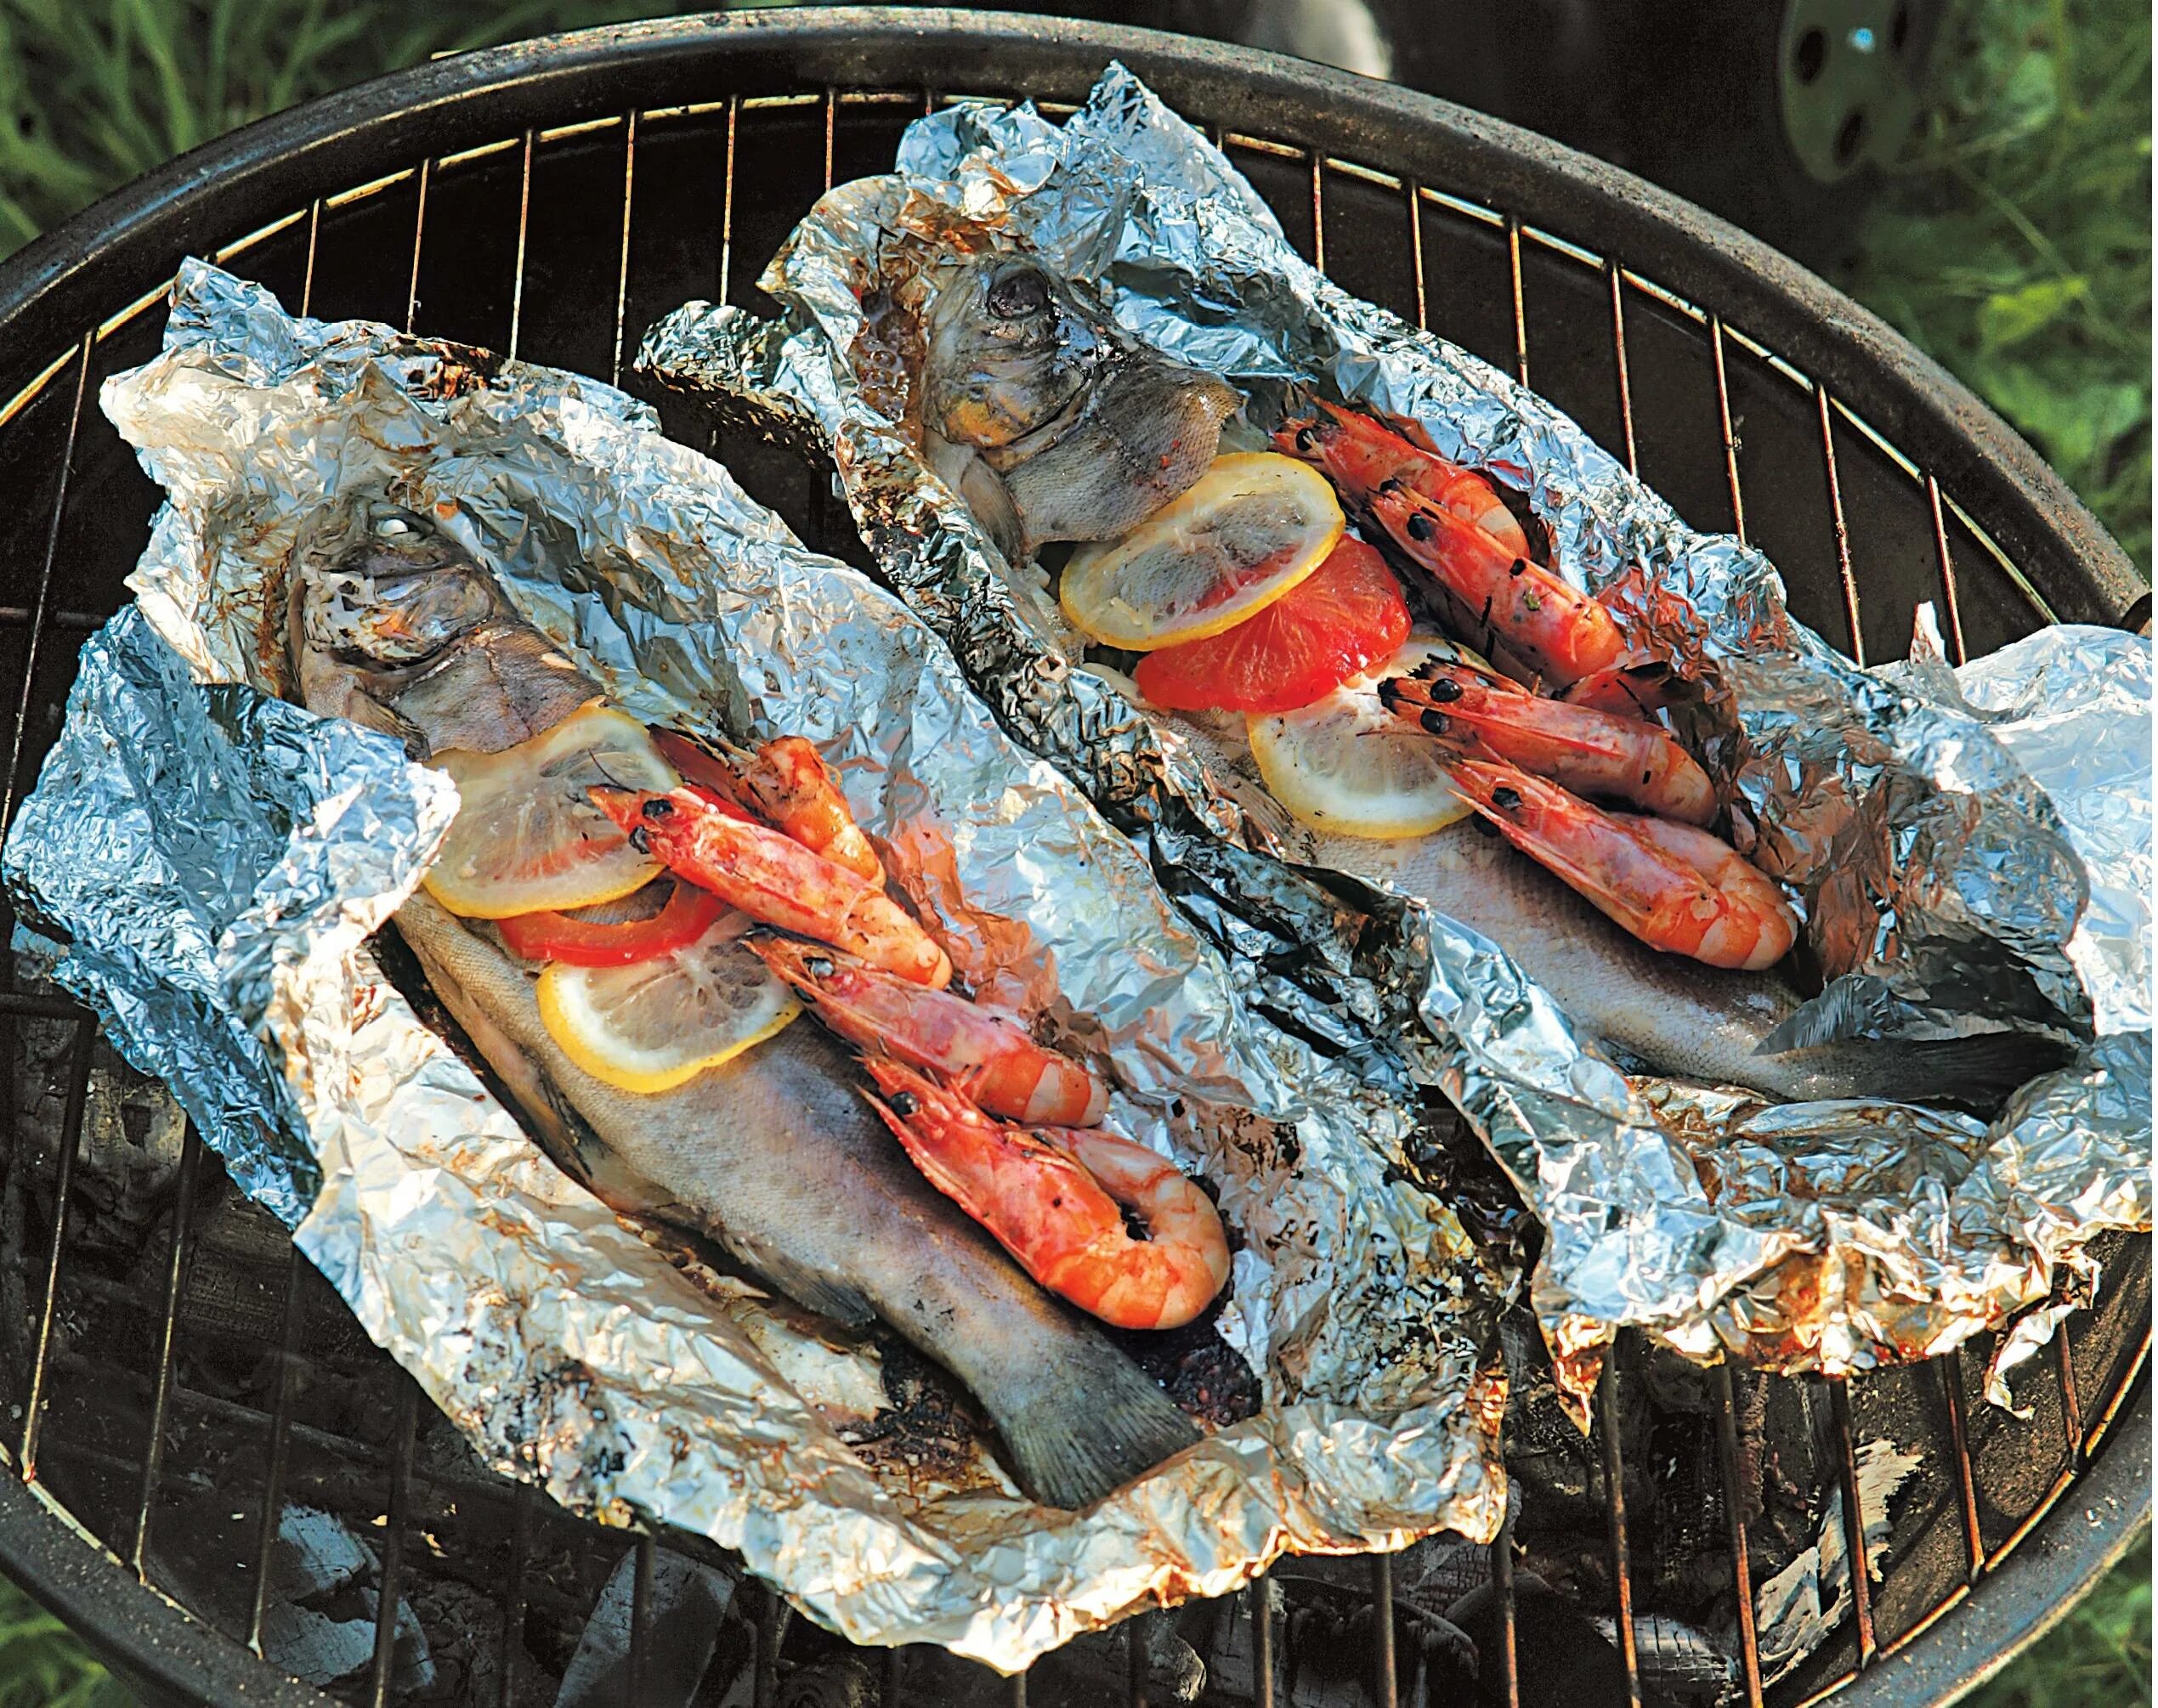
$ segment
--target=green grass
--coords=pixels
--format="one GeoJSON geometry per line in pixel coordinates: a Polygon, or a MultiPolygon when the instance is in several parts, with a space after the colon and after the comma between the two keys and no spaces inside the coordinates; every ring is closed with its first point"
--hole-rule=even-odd
{"type": "MultiPolygon", "coordinates": [[[[2054,465],[2149,574],[2150,564],[2150,18],[2144,0],[1964,0],[1960,23],[1940,52],[1934,111],[1864,228],[1861,258],[1840,282],[1984,396],[2054,465]]],[[[674,8],[637,0],[0,0],[0,254],[175,153],[257,116],[431,54],[674,8]]],[[[2112,1708],[2150,1701],[2151,1558],[2147,1541],[2057,1632],[1969,1700],[1975,1708],[2112,1708]]],[[[113,1708],[126,1697],[49,1617],[0,1579],[0,1708],[113,1708]]]]}
{"type": "Polygon", "coordinates": [[[65,1628],[6,1580],[0,1577],[0,1708],[129,1708],[133,1697],[89,1658],[65,1628]]]}
{"type": "Polygon", "coordinates": [[[2151,19],[2145,0],[1964,0],[1959,26],[1938,54],[1934,110],[1865,227],[1863,258],[1841,283],[1973,387],[2034,444],[2149,574],[2151,563],[2151,19]]]}

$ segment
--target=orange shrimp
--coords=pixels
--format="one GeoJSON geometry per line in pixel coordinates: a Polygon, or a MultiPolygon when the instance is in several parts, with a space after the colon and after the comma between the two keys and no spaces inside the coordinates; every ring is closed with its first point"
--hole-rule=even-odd
{"type": "Polygon", "coordinates": [[[654,731],[654,738],[663,755],[689,783],[710,788],[739,805],[754,805],[767,820],[809,849],[879,885],[886,875],[871,844],[852,818],[846,801],[812,742],[797,736],[779,738],[750,751],[728,747],[725,757],[700,743],[673,731],[654,731]]]}
{"type": "Polygon", "coordinates": [[[1107,1088],[1088,1068],[1039,1044],[1022,1026],[948,991],[934,991],[840,955],[784,940],[752,940],[749,944],[773,971],[812,1000],[816,1014],[833,1031],[855,1045],[963,1082],[971,1100],[988,1113],[1017,1120],[1080,1127],[1096,1126],[1107,1110],[1107,1088]]]}
{"type": "Polygon", "coordinates": [[[1443,469],[1452,468],[1379,423],[1330,410],[1331,420],[1283,430],[1275,443],[1322,467],[1351,504],[1365,511],[1404,553],[1426,569],[1482,632],[1472,637],[1489,652],[1494,637],[1540,676],[1563,686],[1611,667],[1627,650],[1617,624],[1606,607],[1527,557],[1524,544],[1517,547],[1464,515],[1458,501],[1436,499],[1397,472],[1404,461],[1426,458],[1443,469]]]}
{"type": "Polygon", "coordinates": [[[1220,1292],[1229,1274],[1229,1252],[1219,1213],[1204,1191],[1150,1149],[1103,1131],[1067,1128],[1020,1128],[994,1122],[969,1100],[900,1062],[872,1056],[864,1064],[883,1095],[869,1099],[924,1175],[992,1234],[1031,1276],[1048,1289],[1112,1326],[1137,1329],[1176,1328],[1196,1318],[1220,1292]],[[1136,1237],[1126,1225],[1126,1208],[1143,1223],[1144,1237],[1136,1237]]]}
{"type": "Polygon", "coordinates": [[[1577,680],[1556,697],[1566,704],[1583,706],[1626,718],[1651,718],[1659,710],[1679,703],[1687,696],[1690,686],[1669,665],[1659,660],[1644,660],[1638,655],[1577,680]]]}
{"type": "Polygon", "coordinates": [[[590,796],[614,822],[677,877],[715,893],[755,919],[832,944],[875,966],[927,987],[948,985],[953,970],[946,953],[878,885],[803,846],[779,830],[742,820],[687,784],[666,794],[608,787],[592,788],[590,796]]]}
{"type": "Polygon", "coordinates": [[[1458,737],[1465,729],[1497,756],[1579,793],[1625,800],[1652,814],[1698,826],[1712,822],[1719,807],[1713,786],[1705,770],[1660,725],[1537,696],[1509,682],[1434,659],[1410,676],[1387,680],[1379,687],[1379,701],[1398,716],[1436,735],[1458,737]]]}
{"type": "Polygon", "coordinates": [[[1275,436],[1276,449],[1313,462],[1336,479],[1366,491],[1395,481],[1490,534],[1514,557],[1529,556],[1526,534],[1487,476],[1447,461],[1364,416],[1319,401],[1326,420],[1288,423],[1275,436]]]}
{"type": "Polygon", "coordinates": [[[1617,924],[1651,947],[1724,968],[1760,971],[1781,960],[1797,938],[1798,919],[1776,884],[1723,841],[1700,829],[1655,818],[1604,812],[1556,785],[1506,763],[1460,757],[1449,762],[1449,778],[1469,802],[1518,848],[1549,868],[1617,924]]]}

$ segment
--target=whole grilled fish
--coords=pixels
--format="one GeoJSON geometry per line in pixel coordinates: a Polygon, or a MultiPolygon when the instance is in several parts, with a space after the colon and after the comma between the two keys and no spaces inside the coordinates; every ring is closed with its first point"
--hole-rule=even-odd
{"type": "MultiPolygon", "coordinates": [[[[1046,1504],[1073,1508],[1096,1501],[1198,1439],[1197,1430],[1147,1376],[1086,1322],[1031,1283],[987,1235],[918,1174],[853,1086],[850,1060],[817,1025],[798,1023],[724,1066],[658,1095],[623,1092],[588,1076],[560,1050],[540,1019],[535,976],[486,928],[470,925],[419,892],[394,917],[438,996],[507,1089],[534,1135],[598,1185],[631,1178],[639,1207],[705,1233],[801,1304],[852,1327],[879,1320],[964,1382],[994,1420],[1022,1485],[1046,1504]]],[[[600,692],[511,609],[490,575],[420,517],[383,505],[362,505],[325,521],[296,554],[288,606],[289,658],[301,695],[312,708],[397,733],[416,759],[452,747],[496,752],[542,732],[600,692]]]]}
{"type": "Polygon", "coordinates": [[[2064,1060],[2067,1051],[2042,1037],[2008,1032],[1938,1041],[1847,1039],[1795,1049],[1765,1049],[1807,998],[1782,971],[1730,972],[1654,949],[1624,930],[1566,885],[1472,817],[1425,836],[1391,843],[1311,831],[1291,819],[1266,790],[1238,717],[1184,721],[1207,767],[1228,784],[1236,800],[1302,862],[1333,868],[1410,896],[1500,945],[1587,1037],[1600,1043],[1623,1065],[1698,1083],[1753,1089],[1778,1101],[1860,1098],[1951,1106],[1991,1115],[2015,1088],[2064,1060]]]}
{"type": "Polygon", "coordinates": [[[1010,561],[1021,562],[1045,541],[1115,540],[1192,484],[1215,455],[1223,421],[1240,406],[1240,396],[1220,378],[1176,361],[1135,340],[1035,262],[1015,256],[984,256],[953,265],[940,280],[927,311],[921,394],[925,451],[933,468],[963,498],[1010,561]]]}

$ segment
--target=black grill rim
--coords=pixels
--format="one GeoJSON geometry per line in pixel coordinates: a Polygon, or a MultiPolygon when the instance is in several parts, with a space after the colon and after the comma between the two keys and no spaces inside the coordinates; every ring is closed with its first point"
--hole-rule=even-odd
{"type": "Polygon", "coordinates": [[[1285,57],[1146,30],[1111,30],[1073,20],[932,8],[846,7],[710,14],[574,32],[433,61],[295,108],[202,146],[112,195],[0,265],[0,346],[42,365],[77,339],[68,302],[130,303],[170,275],[181,257],[371,176],[383,158],[415,159],[584,114],[704,99],[732,63],[784,74],[799,86],[886,87],[898,63],[940,66],[943,88],[1072,99],[1113,57],[1123,59],[1173,106],[1241,113],[1254,133],[1291,136],[1349,158],[1399,160],[1419,178],[1484,201],[1666,281],[1685,280],[1696,304],[1764,343],[1827,389],[1956,493],[2008,555],[2043,584],[2058,619],[2116,625],[2149,585],[2084,505],[1998,415],[1899,334],[1812,273],[1723,220],[1635,177],[1520,128],[1421,93],[1285,57]]]}
{"type": "MultiPolygon", "coordinates": [[[[1798,265],[1685,202],[1526,132],[1418,94],[1293,60],[1149,31],[1109,31],[1066,20],[886,7],[717,15],[581,32],[435,62],[303,106],[197,150],[105,201],[0,266],[0,399],[82,343],[77,303],[134,303],[169,278],[178,260],[379,172],[381,161],[428,158],[527,127],[709,98],[715,85],[888,88],[895,64],[935,64],[947,90],[1071,99],[1115,56],[1177,106],[1236,111],[1252,131],[1299,138],[1328,156],[1384,160],[1667,280],[1686,280],[1691,302],[1804,370],[1827,409],[1827,392],[1951,488],[1993,540],[2041,585],[2053,616],[2133,626],[2149,608],[2146,582],[2064,484],[1997,416],[1892,331],[1798,265]]],[[[139,1681],[191,1700],[322,1703],[326,1698],[280,1678],[157,1592],[12,1477],[0,1477],[0,1564],[139,1681]]],[[[2048,1626],[2130,1544],[2149,1519],[2148,1467],[2116,1452],[2101,1456],[2076,1490],[2096,1522],[2047,1521],[2048,1541],[1978,1586],[1957,1615],[1958,1643],[1923,1643],[1838,1691],[1850,1702],[1883,1703],[1915,1688],[1941,1700],[1987,1677],[2048,1626]]],[[[2148,1377],[2127,1411],[2131,1431],[2149,1427],[2148,1377]]]]}

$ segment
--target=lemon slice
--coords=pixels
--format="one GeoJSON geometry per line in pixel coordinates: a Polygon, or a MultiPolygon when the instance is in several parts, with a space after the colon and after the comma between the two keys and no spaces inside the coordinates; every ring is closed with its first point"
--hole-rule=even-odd
{"type": "Polygon", "coordinates": [[[801,1011],[784,985],[739,940],[750,922],[745,914],[729,912],[695,942],[666,955],[627,966],[591,969],[553,962],[540,977],[536,997],[542,1021],[558,1044],[585,1072],[619,1089],[647,1094],[667,1091],[729,1060],[779,1032],[801,1011]]]}
{"type": "Polygon", "coordinates": [[[650,881],[660,871],[589,798],[591,786],[611,783],[625,788],[666,791],[679,782],[640,723],[620,710],[592,704],[538,736],[500,753],[484,755],[453,749],[430,761],[453,778],[462,805],[440,852],[422,880],[428,892],[446,909],[466,918],[498,919],[530,912],[590,906],[627,894],[650,881]]]}
{"type": "Polygon", "coordinates": [[[1371,840],[1397,840],[1432,834],[1467,815],[1471,810],[1450,785],[1431,738],[1387,711],[1378,700],[1378,685],[1389,677],[1409,674],[1433,656],[1488,669],[1477,656],[1441,638],[1413,636],[1394,656],[1308,707],[1288,713],[1250,715],[1246,725],[1253,755],[1271,794],[1298,821],[1315,830],[1371,840]]]}
{"type": "Polygon", "coordinates": [[[1059,601],[1073,624],[1101,644],[1141,652],[1210,636],[1234,626],[1290,591],[1324,562],[1344,531],[1344,517],[1331,487],[1319,472],[1296,459],[1270,452],[1218,456],[1197,483],[1120,540],[1083,546],[1073,553],[1063,573],[1059,601]]]}

